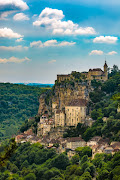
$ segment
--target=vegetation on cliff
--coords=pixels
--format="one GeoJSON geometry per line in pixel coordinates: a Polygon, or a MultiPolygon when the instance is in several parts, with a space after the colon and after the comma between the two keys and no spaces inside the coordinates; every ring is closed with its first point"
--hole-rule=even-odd
{"type": "Polygon", "coordinates": [[[24,121],[31,117],[35,116],[37,114],[39,105],[39,97],[42,92],[47,91],[44,89],[40,89],[42,88],[31,86],[33,87],[20,84],[0,83],[0,140],[11,137],[11,135],[16,134],[16,133],[19,129],[24,121]]]}

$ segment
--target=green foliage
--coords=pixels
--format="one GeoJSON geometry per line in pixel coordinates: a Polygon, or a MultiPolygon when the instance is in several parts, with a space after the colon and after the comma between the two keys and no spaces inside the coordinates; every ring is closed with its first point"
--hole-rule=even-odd
{"type": "Polygon", "coordinates": [[[78,154],[77,154],[73,156],[71,160],[72,164],[78,164],[80,159],[78,154]]]}
{"type": "Polygon", "coordinates": [[[88,155],[86,156],[91,157],[92,155],[92,149],[90,147],[86,146],[87,147],[79,147],[74,150],[79,154],[80,158],[84,156],[84,155],[88,155]]]}
{"type": "Polygon", "coordinates": [[[6,147],[5,145],[4,151],[1,152],[0,157],[0,168],[4,166],[5,166],[6,162],[11,156],[15,150],[17,146],[16,145],[15,139],[11,139],[9,142],[9,143],[6,147]]]}
{"type": "MultiPolygon", "coordinates": [[[[41,93],[45,92],[46,90],[47,89],[42,89],[38,87],[22,85],[6,83],[0,83],[0,140],[8,138],[17,133],[17,132],[25,120],[36,115],[38,111],[39,102],[38,99],[41,93]]],[[[27,127],[24,128],[27,129],[27,127]]]]}
{"type": "Polygon", "coordinates": [[[63,153],[59,155],[52,160],[50,166],[55,167],[59,169],[65,170],[66,168],[69,164],[69,160],[67,156],[63,153]]]}
{"type": "Polygon", "coordinates": [[[36,178],[35,174],[31,173],[30,173],[24,177],[24,180],[36,180],[36,178]]]}

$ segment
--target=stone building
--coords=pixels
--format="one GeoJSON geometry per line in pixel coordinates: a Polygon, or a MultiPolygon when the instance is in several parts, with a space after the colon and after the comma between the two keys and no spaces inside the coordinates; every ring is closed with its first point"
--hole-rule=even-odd
{"type": "Polygon", "coordinates": [[[86,110],[87,106],[86,108],[87,103],[85,99],[76,99],[72,100],[66,107],[65,105],[65,108],[66,121],[65,124],[67,126],[77,126],[78,123],[83,123],[85,121],[86,115],[86,110]]]}
{"type": "MultiPolygon", "coordinates": [[[[81,75],[84,75],[85,78],[90,84],[91,80],[95,80],[94,79],[96,80],[103,81],[103,82],[107,80],[108,78],[108,67],[106,61],[105,62],[103,69],[103,70],[99,68],[93,69],[89,69],[89,71],[87,72],[82,72],[81,75]]],[[[67,80],[70,80],[75,78],[72,76],[72,72],[71,74],[65,75],[57,75],[57,81],[60,82],[67,80]]]]}
{"type": "Polygon", "coordinates": [[[56,110],[55,113],[55,127],[59,126],[64,127],[65,125],[65,112],[60,110],[56,110]]]}
{"type": "Polygon", "coordinates": [[[77,126],[78,123],[83,123],[85,122],[87,105],[87,101],[84,99],[75,99],[71,101],[69,102],[71,103],[67,103],[69,104],[65,106],[65,110],[61,111],[62,110],[56,110],[55,113],[55,127],[60,126],[64,127],[65,126],[77,126]]]}
{"type": "Polygon", "coordinates": [[[68,138],[66,145],[66,149],[69,149],[74,150],[79,147],[85,147],[86,146],[86,142],[80,137],[70,137],[72,138],[68,138]]]}

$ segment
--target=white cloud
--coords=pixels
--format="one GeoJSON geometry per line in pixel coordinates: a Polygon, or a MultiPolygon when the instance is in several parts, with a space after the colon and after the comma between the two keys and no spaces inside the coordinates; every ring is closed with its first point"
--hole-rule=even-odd
{"type": "Polygon", "coordinates": [[[114,44],[117,42],[118,38],[113,36],[100,36],[95,38],[94,38],[93,42],[96,43],[101,43],[114,44]]]}
{"type": "Polygon", "coordinates": [[[52,64],[56,62],[56,60],[50,60],[52,61],[48,61],[48,63],[52,64]]]}
{"type": "Polygon", "coordinates": [[[59,42],[58,46],[71,46],[76,44],[76,42],[70,42],[64,41],[60,43],[59,42]]]}
{"type": "Polygon", "coordinates": [[[54,34],[69,35],[87,35],[92,34],[90,35],[96,34],[96,32],[94,28],[92,27],[84,27],[84,28],[79,26],[77,23],[73,23],[71,20],[65,21],[63,21],[64,16],[65,17],[62,10],[47,8],[45,8],[41,13],[39,16],[38,20],[37,20],[34,22],[33,23],[34,26],[39,26],[44,27],[48,29],[52,30],[53,35],[54,34]]]}
{"type": "Polygon", "coordinates": [[[24,46],[23,48],[20,44],[19,46],[0,46],[0,50],[14,51],[28,50],[28,47],[24,46]]]}
{"type": "Polygon", "coordinates": [[[116,51],[112,51],[107,54],[109,55],[114,55],[118,53],[116,51]]]}
{"type": "Polygon", "coordinates": [[[23,38],[20,38],[15,41],[18,42],[24,41],[23,38]]]}
{"type": "Polygon", "coordinates": [[[14,57],[9,57],[11,58],[6,59],[8,58],[1,59],[3,58],[0,58],[0,63],[21,63],[25,61],[30,61],[30,59],[26,57],[22,59],[21,59],[14,57]]]}
{"type": "Polygon", "coordinates": [[[10,10],[12,11],[6,11],[0,14],[0,20],[7,20],[8,15],[9,15],[16,12],[17,11],[10,10]]]}
{"type": "Polygon", "coordinates": [[[57,46],[57,40],[49,40],[45,42],[44,41],[43,46],[46,47],[57,46]]]}
{"type": "Polygon", "coordinates": [[[29,17],[23,13],[16,13],[18,14],[14,15],[13,19],[16,21],[20,21],[29,20],[29,17]]]}
{"type": "Polygon", "coordinates": [[[59,42],[56,40],[49,40],[45,42],[39,41],[32,41],[34,42],[30,43],[30,47],[39,47],[37,48],[46,47],[53,47],[53,46],[57,47],[62,46],[60,47],[65,46],[72,46],[76,44],[76,42],[69,42],[65,41],[59,42]]]}
{"type": "Polygon", "coordinates": [[[63,11],[61,10],[49,8],[45,8],[41,13],[39,16],[39,18],[42,18],[47,17],[51,19],[53,19],[54,18],[59,20],[64,18],[63,11]]]}
{"type": "Polygon", "coordinates": [[[0,0],[0,7],[3,8],[7,7],[10,8],[10,6],[12,10],[13,9],[17,8],[23,10],[25,10],[29,8],[27,4],[25,4],[27,3],[22,0],[0,0]]]}
{"type": "Polygon", "coordinates": [[[91,27],[81,28],[83,27],[79,28],[76,30],[75,29],[75,34],[85,35],[90,34],[96,34],[95,30],[93,30],[95,29],[91,27]]]}
{"type": "Polygon", "coordinates": [[[20,10],[22,10],[22,11],[30,8],[28,6],[23,0],[0,0],[0,11],[1,9],[0,16],[0,20],[5,20],[8,15],[20,10]]]}
{"type": "Polygon", "coordinates": [[[34,42],[30,43],[30,47],[43,47],[42,44],[42,42],[40,41],[32,41],[34,42]]]}
{"type": "Polygon", "coordinates": [[[88,54],[91,55],[103,55],[103,51],[99,50],[93,50],[88,54]]]}
{"type": "Polygon", "coordinates": [[[13,30],[9,28],[1,28],[0,31],[0,37],[11,38],[19,38],[23,37],[23,36],[17,33],[13,32],[13,30]]]}

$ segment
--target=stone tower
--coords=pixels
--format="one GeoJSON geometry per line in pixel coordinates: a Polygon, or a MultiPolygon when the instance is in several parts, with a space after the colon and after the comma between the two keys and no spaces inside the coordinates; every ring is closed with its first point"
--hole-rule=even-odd
{"type": "Polygon", "coordinates": [[[108,66],[106,61],[105,60],[104,69],[104,77],[105,79],[103,80],[107,80],[108,78],[108,66]]]}

